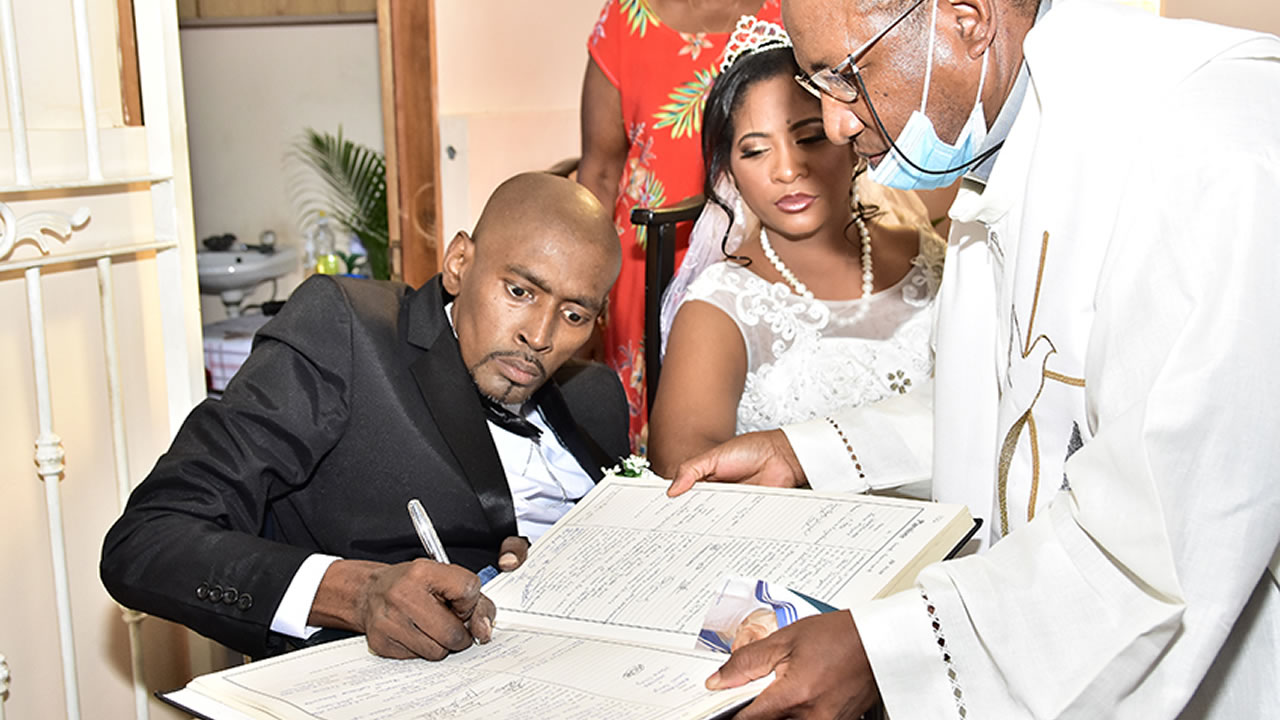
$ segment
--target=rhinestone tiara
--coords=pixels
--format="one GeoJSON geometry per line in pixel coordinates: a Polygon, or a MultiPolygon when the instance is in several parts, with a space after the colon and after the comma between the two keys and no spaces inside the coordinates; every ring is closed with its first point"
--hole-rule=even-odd
{"type": "Polygon", "coordinates": [[[723,73],[742,56],[773,48],[792,47],[791,40],[783,27],[777,24],[759,19],[752,15],[743,15],[739,19],[725,47],[719,71],[723,73]]]}

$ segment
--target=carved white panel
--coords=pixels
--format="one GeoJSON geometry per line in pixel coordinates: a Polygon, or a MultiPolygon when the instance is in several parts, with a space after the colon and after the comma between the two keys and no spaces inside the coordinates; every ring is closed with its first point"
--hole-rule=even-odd
{"type": "Polygon", "coordinates": [[[73,231],[82,228],[90,218],[90,210],[86,207],[81,207],[70,215],[56,211],[42,211],[29,214],[19,218],[8,204],[0,202],[0,222],[3,226],[0,231],[0,261],[5,260],[17,245],[25,241],[35,243],[43,254],[48,255],[50,251],[49,238],[56,237],[65,241],[69,239],[73,231]]]}

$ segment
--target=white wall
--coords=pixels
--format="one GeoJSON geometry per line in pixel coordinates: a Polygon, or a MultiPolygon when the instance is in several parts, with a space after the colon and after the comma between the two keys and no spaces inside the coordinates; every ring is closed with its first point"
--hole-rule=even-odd
{"type": "MultiPolygon", "coordinates": [[[[295,213],[289,199],[284,157],[305,127],[335,133],[340,124],[346,137],[381,151],[383,147],[376,23],[234,27],[187,27],[180,30],[186,97],[197,239],[228,232],[254,244],[263,230],[273,229],[281,243],[302,244],[295,213]]],[[[218,297],[203,295],[201,299],[205,323],[226,317],[218,297]]],[[[281,279],[277,295],[283,300],[303,278],[301,271],[281,279]]],[[[264,286],[244,301],[248,304],[270,299],[270,286],[264,286]]]]}

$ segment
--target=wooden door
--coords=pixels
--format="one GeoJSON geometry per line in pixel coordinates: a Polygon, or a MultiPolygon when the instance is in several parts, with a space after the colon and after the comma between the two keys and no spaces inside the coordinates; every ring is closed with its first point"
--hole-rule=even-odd
{"type": "Polygon", "coordinates": [[[386,149],[392,276],[418,287],[438,272],[443,251],[440,206],[438,109],[436,83],[434,0],[378,0],[378,15],[385,145],[386,149]]]}

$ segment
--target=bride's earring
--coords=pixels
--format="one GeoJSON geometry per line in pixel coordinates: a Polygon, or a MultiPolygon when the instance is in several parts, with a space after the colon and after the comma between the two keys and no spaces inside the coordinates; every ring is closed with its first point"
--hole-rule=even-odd
{"type": "Polygon", "coordinates": [[[761,222],[744,202],[740,194],[738,195],[734,205],[736,218],[734,222],[742,228],[742,238],[753,237],[759,232],[761,226],[761,222]]]}

